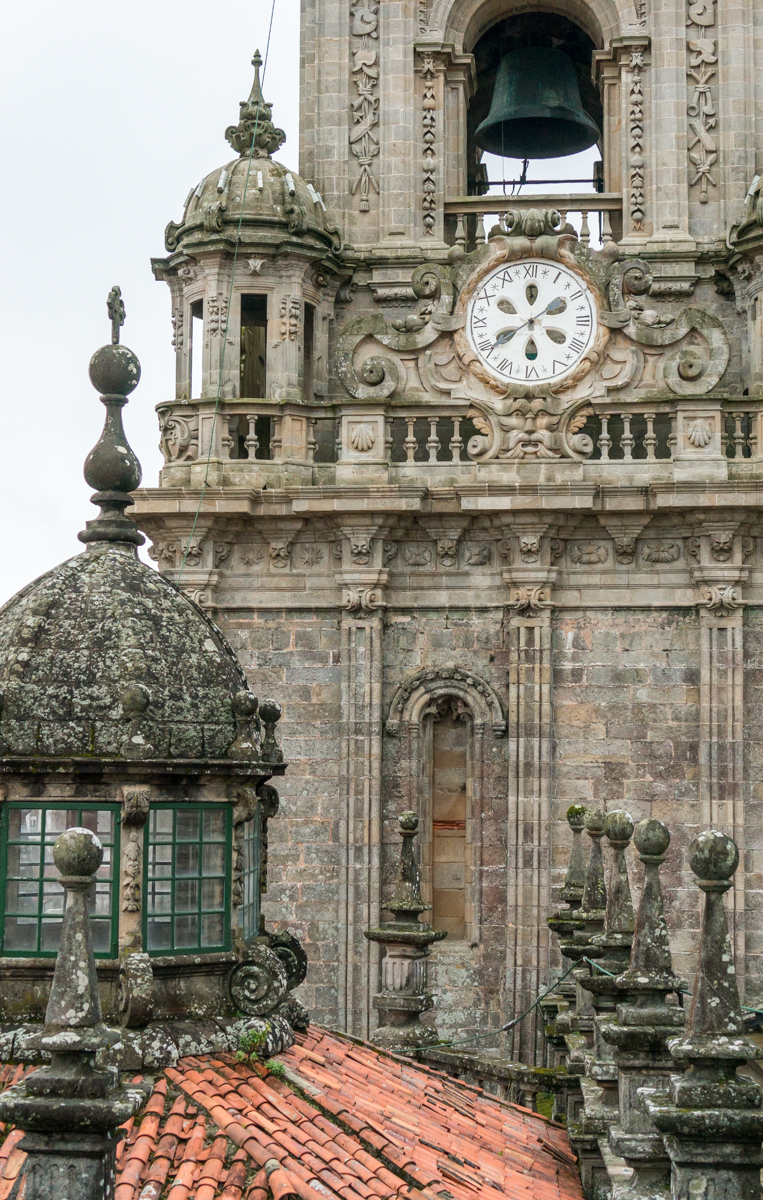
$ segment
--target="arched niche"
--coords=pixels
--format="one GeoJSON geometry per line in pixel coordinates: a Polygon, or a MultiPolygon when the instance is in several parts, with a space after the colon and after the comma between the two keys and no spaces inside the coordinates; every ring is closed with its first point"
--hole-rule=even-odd
{"type": "Polygon", "coordinates": [[[452,940],[464,940],[474,945],[479,942],[482,919],[482,820],[487,739],[504,738],[507,729],[502,705],[491,685],[473,673],[457,667],[440,671],[431,667],[406,680],[394,694],[386,725],[386,735],[400,739],[400,788],[407,806],[419,813],[423,897],[434,905],[435,924],[448,929],[452,940]],[[447,917],[438,924],[438,904],[447,917]]]}
{"type": "Polygon", "coordinates": [[[481,37],[495,24],[508,16],[530,12],[547,12],[566,17],[585,31],[598,50],[607,47],[612,39],[620,35],[623,26],[632,24],[636,21],[635,9],[629,0],[626,13],[622,18],[613,0],[550,0],[544,4],[530,3],[526,0],[434,0],[429,22],[430,29],[442,32],[443,40],[454,44],[458,53],[470,53],[481,37]]]}

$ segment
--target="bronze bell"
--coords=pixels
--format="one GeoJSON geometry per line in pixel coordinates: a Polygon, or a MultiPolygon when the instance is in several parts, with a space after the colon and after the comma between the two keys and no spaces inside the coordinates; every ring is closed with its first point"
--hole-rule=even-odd
{"type": "Polygon", "coordinates": [[[520,159],[558,158],[577,153],[596,143],[600,135],[595,124],[582,108],[575,69],[570,56],[556,49],[528,48],[508,52],[501,61],[497,73],[489,115],[477,128],[475,139],[480,148],[496,155],[520,159]]]}

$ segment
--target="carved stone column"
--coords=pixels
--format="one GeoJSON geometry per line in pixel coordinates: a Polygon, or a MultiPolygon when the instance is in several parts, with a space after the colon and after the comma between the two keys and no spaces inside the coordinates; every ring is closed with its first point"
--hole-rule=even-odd
{"type": "Polygon", "coordinates": [[[389,520],[384,528],[366,517],[356,523],[350,518],[342,522],[342,569],[334,576],[341,591],[341,786],[339,901],[339,953],[338,1000],[340,1028],[367,1039],[372,1029],[373,997],[378,988],[379,946],[363,937],[364,930],[379,925],[381,914],[381,780],[382,758],[383,609],[388,572],[382,569],[382,547],[389,520]]]}
{"type": "MultiPolygon", "coordinates": [[[[692,574],[699,591],[700,639],[700,741],[699,750],[701,825],[727,832],[739,845],[744,845],[744,691],[743,602],[738,584],[747,579],[748,571],[743,564],[745,539],[738,532],[736,523],[713,519],[695,527],[698,535],[690,540],[689,549],[695,563],[692,574]]],[[[732,940],[740,972],[740,985],[744,988],[745,946],[744,919],[746,874],[743,870],[735,877],[730,915],[732,940]]]]}
{"type": "MultiPolygon", "coordinates": [[[[507,885],[506,1014],[517,1016],[531,1005],[548,970],[549,945],[547,921],[550,892],[550,814],[552,750],[552,663],[550,586],[557,573],[551,566],[546,524],[533,526],[520,526],[515,538],[503,544],[502,555],[512,563],[504,572],[504,581],[511,586],[505,638],[509,655],[508,681],[509,699],[508,728],[509,743],[507,847],[507,885]]],[[[540,1014],[523,1020],[514,1033],[513,1058],[528,1063],[542,1062],[542,1018],[540,1014]]]]}

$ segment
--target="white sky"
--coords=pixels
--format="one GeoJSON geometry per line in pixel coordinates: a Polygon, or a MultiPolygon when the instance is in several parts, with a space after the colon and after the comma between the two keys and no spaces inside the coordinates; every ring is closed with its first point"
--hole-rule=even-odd
{"type": "MultiPolygon", "coordinates": [[[[139,355],[143,378],[124,412],[127,435],[142,464],[144,484],[155,486],[161,461],[154,405],[172,395],[174,372],[168,287],[153,280],[149,258],[164,255],[163,232],[168,220],[181,218],[184,198],[201,177],[232,157],[223,129],[238,120],[238,103],[250,93],[254,49],[264,52],[272,0],[226,0],[224,7],[197,0],[130,0],[118,4],[100,0],[31,0],[4,7],[0,35],[2,282],[0,289],[0,604],[44,571],[82,549],[75,535],[96,512],[81,474],[84,459],[99,436],[105,412],[86,374],[92,352],[111,338],[105,303],[111,285],[120,284],[128,313],[122,340],[139,355]]],[[[296,171],[298,160],[299,0],[277,0],[265,90],[288,140],[277,157],[296,171]]]]}
{"type": "MultiPolygon", "coordinates": [[[[251,57],[256,47],[265,52],[272,0],[227,0],[223,8],[201,0],[129,0],[119,4],[98,0],[27,0],[26,4],[6,5],[0,33],[0,145],[3,260],[0,293],[0,604],[41,573],[82,549],[75,535],[97,511],[89,503],[81,468],[102,427],[104,411],[86,375],[89,358],[111,335],[104,302],[112,285],[120,285],[128,314],[122,340],[140,356],[143,379],[124,412],[126,435],[142,463],[144,485],[156,486],[160,464],[155,404],[172,396],[174,372],[168,287],[153,280],[149,258],[164,255],[163,232],[168,220],[181,218],[184,198],[201,177],[232,157],[223,130],[238,119],[238,102],[247,97],[252,81],[251,57]]],[[[298,169],[299,0],[277,0],[264,91],[288,137],[278,160],[298,169]]],[[[531,164],[532,173],[542,178],[587,174],[595,150],[580,159],[531,164]]]]}

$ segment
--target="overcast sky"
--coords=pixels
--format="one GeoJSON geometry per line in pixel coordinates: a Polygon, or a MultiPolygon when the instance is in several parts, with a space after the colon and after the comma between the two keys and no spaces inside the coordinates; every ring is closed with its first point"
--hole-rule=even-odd
{"type": "MultiPolygon", "coordinates": [[[[149,258],[164,255],[163,232],[168,220],[181,218],[184,198],[201,177],[232,157],[223,130],[238,119],[238,103],[250,93],[254,49],[264,52],[272,0],[227,0],[223,7],[196,0],[133,0],[117,5],[98,0],[39,0],[5,7],[0,29],[2,274],[0,331],[2,442],[0,481],[0,604],[44,571],[82,549],[75,535],[95,513],[81,472],[85,456],[99,436],[105,412],[86,375],[89,358],[110,336],[105,303],[111,285],[120,284],[128,313],[122,341],[136,352],[142,364],[142,380],[124,412],[128,439],[142,462],[144,485],[157,485],[160,462],[155,404],[172,396],[173,380],[169,288],[153,280],[149,258]]],[[[265,90],[288,140],[277,157],[296,171],[298,164],[299,0],[277,0],[265,90]]]]}

